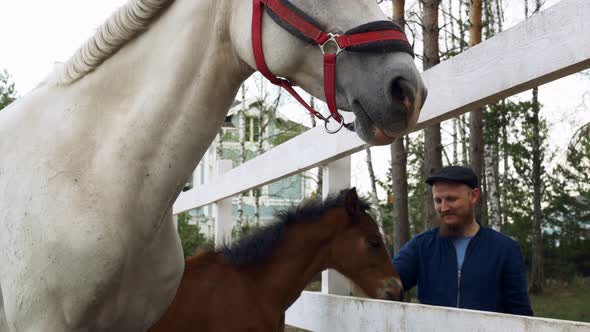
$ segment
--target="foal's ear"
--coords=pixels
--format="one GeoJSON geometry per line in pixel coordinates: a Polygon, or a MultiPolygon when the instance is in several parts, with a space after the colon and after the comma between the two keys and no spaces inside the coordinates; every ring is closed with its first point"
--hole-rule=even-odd
{"type": "Polygon", "coordinates": [[[358,196],[356,190],[357,189],[353,187],[352,189],[348,190],[348,192],[346,192],[345,201],[345,206],[347,213],[349,217],[355,216],[359,213],[360,207],[358,196]]]}

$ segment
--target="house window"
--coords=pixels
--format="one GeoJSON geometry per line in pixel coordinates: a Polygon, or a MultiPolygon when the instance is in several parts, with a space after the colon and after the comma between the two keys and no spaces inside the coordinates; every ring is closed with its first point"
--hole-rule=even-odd
{"type": "Polygon", "coordinates": [[[222,139],[224,142],[238,142],[239,140],[239,136],[238,129],[236,128],[225,128],[224,127],[223,132],[224,133],[222,139]]]}
{"type": "Polygon", "coordinates": [[[258,142],[260,138],[260,119],[257,117],[245,117],[245,140],[247,141],[254,142],[258,142]]]}

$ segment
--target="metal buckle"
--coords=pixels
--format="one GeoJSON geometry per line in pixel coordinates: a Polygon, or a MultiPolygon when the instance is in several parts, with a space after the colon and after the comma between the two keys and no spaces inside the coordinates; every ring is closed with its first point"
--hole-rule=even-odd
{"type": "Polygon", "coordinates": [[[327,133],[332,134],[338,133],[343,127],[344,125],[344,117],[338,112],[337,112],[341,119],[341,121],[336,129],[332,130],[331,131],[328,127],[328,123],[329,123],[331,118],[334,118],[334,114],[331,114],[326,118],[325,123],[325,129],[327,133]]]}
{"type": "Polygon", "coordinates": [[[322,54],[326,54],[326,46],[330,43],[334,43],[335,45],[335,52],[330,52],[330,54],[334,53],[337,55],[343,50],[338,43],[336,38],[340,36],[337,34],[329,33],[327,34],[330,38],[320,45],[319,46],[321,50],[322,54]]]}

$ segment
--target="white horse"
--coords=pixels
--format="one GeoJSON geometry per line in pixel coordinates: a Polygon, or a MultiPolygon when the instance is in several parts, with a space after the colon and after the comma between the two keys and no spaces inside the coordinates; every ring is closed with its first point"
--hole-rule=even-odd
{"type": "MultiPolygon", "coordinates": [[[[251,43],[252,0],[131,0],[111,17],[71,58],[35,89],[0,113],[0,331],[144,331],[162,314],[174,295],[183,270],[183,257],[178,235],[171,218],[171,207],[188,177],[215,136],[241,83],[256,70],[251,43]]],[[[356,112],[355,127],[360,137],[370,143],[387,144],[401,131],[414,124],[425,97],[425,88],[408,52],[366,53],[343,52],[338,58],[336,98],[339,109],[356,112]]],[[[271,71],[321,98],[324,91],[322,53],[278,24],[265,13],[262,28],[262,38],[267,66],[271,71]]],[[[292,0],[293,4],[319,24],[325,31],[340,33],[365,23],[387,19],[374,0],[292,0]]]]}

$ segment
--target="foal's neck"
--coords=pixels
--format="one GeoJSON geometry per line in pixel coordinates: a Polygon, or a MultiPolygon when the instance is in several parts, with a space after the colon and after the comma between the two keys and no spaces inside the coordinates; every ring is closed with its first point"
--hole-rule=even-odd
{"type": "Polygon", "coordinates": [[[318,220],[301,222],[288,226],[285,238],[267,261],[263,263],[262,268],[258,267],[249,271],[260,289],[265,290],[268,297],[269,304],[284,311],[296,300],[307,285],[318,273],[330,267],[332,239],[342,226],[337,220],[343,220],[343,218],[334,218],[335,220],[326,217],[338,211],[331,211],[326,213],[318,220]]]}

